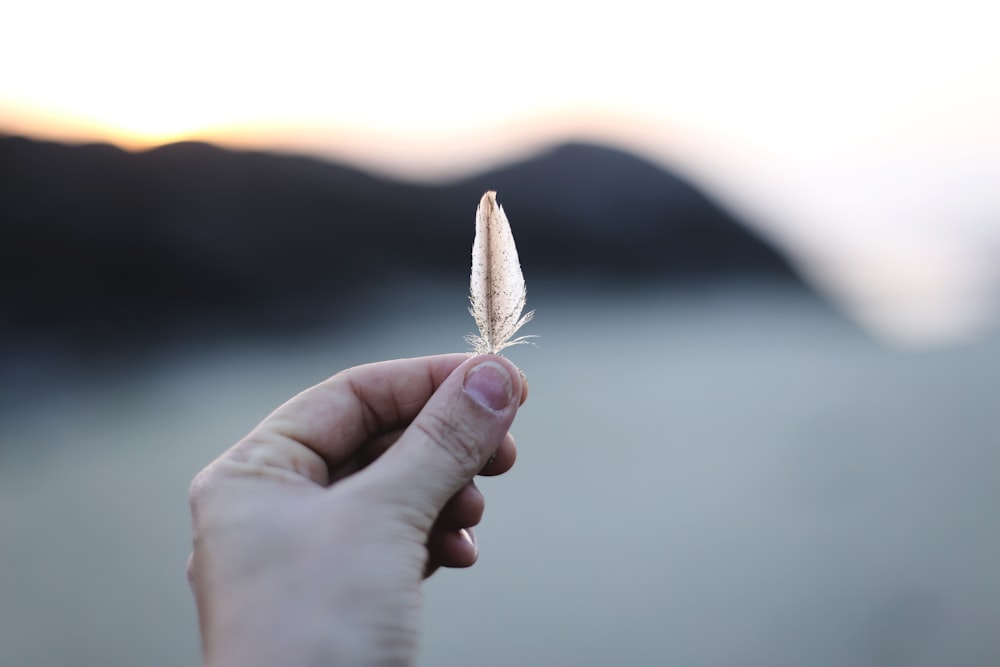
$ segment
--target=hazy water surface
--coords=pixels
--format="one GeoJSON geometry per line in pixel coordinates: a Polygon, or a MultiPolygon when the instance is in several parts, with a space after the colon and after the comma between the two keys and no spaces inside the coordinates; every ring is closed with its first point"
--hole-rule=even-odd
{"type": "MultiPolygon", "coordinates": [[[[529,374],[532,396],[515,423],[520,461],[507,476],[482,481],[488,507],[480,535],[482,559],[472,570],[440,573],[427,585],[426,635],[420,665],[682,665],[695,666],[996,665],[1000,659],[1000,339],[932,352],[905,352],[881,346],[823,308],[798,295],[748,291],[679,296],[649,294],[596,301],[541,293],[536,299],[538,348],[513,348],[509,356],[529,374]]],[[[189,541],[185,486],[196,472],[288,396],[349,365],[386,358],[454,351],[473,322],[449,298],[409,299],[409,307],[359,315],[356,326],[283,341],[233,341],[181,346],[114,372],[77,370],[6,398],[0,429],[0,665],[195,665],[198,660],[196,625],[184,573],[189,541]]]]}

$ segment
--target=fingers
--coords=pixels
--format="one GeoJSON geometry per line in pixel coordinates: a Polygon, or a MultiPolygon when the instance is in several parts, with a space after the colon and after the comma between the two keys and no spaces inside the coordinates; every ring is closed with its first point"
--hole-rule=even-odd
{"type": "Polygon", "coordinates": [[[464,353],[381,362],[348,369],[299,394],[272,413],[254,432],[269,431],[304,445],[318,454],[331,466],[335,466],[352,455],[357,447],[374,436],[404,427],[416,416],[433,393],[455,368],[468,358],[464,353]]]}
{"type": "MultiPolygon", "coordinates": [[[[448,376],[395,444],[364,472],[365,479],[381,492],[389,507],[398,507],[417,512],[417,517],[409,517],[416,526],[428,531],[446,502],[486,467],[490,457],[504,442],[522,397],[521,374],[511,362],[499,356],[483,355],[467,359],[448,376]]],[[[513,451],[507,451],[497,469],[513,461],[513,451]]]]}
{"type": "Polygon", "coordinates": [[[473,527],[481,521],[485,507],[485,502],[482,494],[471,481],[453,496],[444,507],[427,539],[428,560],[425,570],[425,577],[430,576],[438,567],[459,568],[469,567],[475,563],[478,557],[478,544],[473,527]]]}
{"type": "Polygon", "coordinates": [[[470,482],[449,499],[440,513],[434,527],[451,530],[470,527],[479,524],[482,519],[485,508],[485,498],[474,482],[470,482]]]}
{"type": "Polygon", "coordinates": [[[428,532],[447,501],[478,473],[496,475],[509,469],[517,455],[513,440],[506,432],[527,392],[522,373],[508,360],[494,355],[454,354],[384,362],[349,369],[302,393],[279,408],[222,459],[237,463],[236,469],[256,476],[268,471],[277,479],[287,476],[325,485],[365,468],[365,476],[377,493],[371,499],[385,501],[389,507],[417,509],[420,519],[413,526],[428,532]]]}
{"type": "Polygon", "coordinates": [[[466,354],[449,354],[428,357],[381,362],[348,369],[299,394],[277,409],[223,457],[273,470],[285,470],[318,484],[330,484],[327,473],[348,462],[362,444],[395,430],[400,431],[408,425],[451,372],[470,357],[466,354]]]}
{"type": "MultiPolygon", "coordinates": [[[[397,429],[385,434],[374,437],[359,447],[352,458],[344,462],[330,473],[329,484],[332,484],[353,474],[364,468],[374,461],[392,446],[403,433],[403,429],[397,429]]],[[[499,447],[489,459],[479,474],[483,476],[498,476],[510,470],[516,461],[516,444],[512,435],[508,433],[504,437],[499,447]]]]}
{"type": "Polygon", "coordinates": [[[478,543],[474,529],[470,527],[456,530],[433,530],[428,541],[428,551],[429,555],[424,574],[425,578],[431,576],[439,567],[456,568],[463,568],[472,566],[478,558],[478,543]]]}
{"type": "Polygon", "coordinates": [[[508,433],[504,438],[499,447],[487,461],[486,465],[480,470],[479,474],[483,476],[495,476],[500,475],[510,470],[513,466],[515,462],[517,454],[516,444],[514,438],[508,433]]]}

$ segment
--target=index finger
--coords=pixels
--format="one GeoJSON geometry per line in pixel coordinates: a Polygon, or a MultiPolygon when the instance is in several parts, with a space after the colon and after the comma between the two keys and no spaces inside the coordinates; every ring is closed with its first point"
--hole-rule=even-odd
{"type": "Polygon", "coordinates": [[[466,354],[451,354],[378,362],[350,368],[298,394],[269,415],[248,437],[271,434],[297,442],[318,454],[331,466],[336,466],[351,456],[361,444],[380,434],[405,427],[416,416],[443,381],[464,361],[470,357],[466,354]]]}

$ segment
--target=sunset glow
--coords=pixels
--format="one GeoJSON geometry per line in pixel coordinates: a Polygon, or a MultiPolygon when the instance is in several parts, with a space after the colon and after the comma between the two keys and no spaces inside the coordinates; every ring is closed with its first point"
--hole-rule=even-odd
{"type": "Polygon", "coordinates": [[[616,2],[611,13],[567,3],[509,2],[491,9],[460,2],[316,4],[299,0],[278,5],[226,2],[129,3],[115,0],[88,3],[46,2],[14,4],[5,11],[6,34],[0,45],[0,131],[75,141],[108,141],[133,149],[191,137],[236,146],[303,152],[352,161],[370,169],[421,180],[449,178],[569,137],[611,142],[687,175],[795,253],[800,264],[879,332],[916,341],[955,337],[983,326],[1000,246],[1000,50],[987,3],[847,2],[828,7],[777,0],[761,3],[729,1],[659,5],[616,2]]]}

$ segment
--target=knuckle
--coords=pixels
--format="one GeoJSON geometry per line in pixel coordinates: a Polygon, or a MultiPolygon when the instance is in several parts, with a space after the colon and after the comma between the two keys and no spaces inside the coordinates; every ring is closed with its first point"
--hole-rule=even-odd
{"type": "Polygon", "coordinates": [[[429,413],[421,415],[412,425],[421,432],[432,445],[436,446],[457,464],[464,473],[473,474],[482,466],[479,437],[478,431],[469,424],[461,420],[450,421],[437,414],[429,413]]]}
{"type": "Polygon", "coordinates": [[[188,492],[188,499],[190,512],[195,523],[197,524],[204,507],[208,501],[212,491],[216,485],[216,481],[217,476],[214,471],[215,465],[213,464],[205,468],[195,476],[189,485],[188,492]]]}
{"type": "Polygon", "coordinates": [[[194,477],[189,486],[188,491],[188,499],[192,510],[199,504],[205,493],[207,471],[203,470],[194,477]]]}
{"type": "Polygon", "coordinates": [[[192,552],[188,558],[186,566],[186,574],[189,586],[193,589],[196,583],[196,574],[194,558],[194,554],[192,552]]]}

